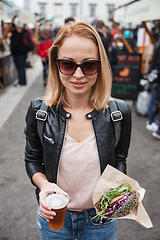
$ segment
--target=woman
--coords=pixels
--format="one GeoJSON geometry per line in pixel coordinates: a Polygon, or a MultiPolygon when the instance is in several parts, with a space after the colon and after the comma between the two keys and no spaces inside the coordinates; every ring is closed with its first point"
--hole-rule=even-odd
{"type": "Polygon", "coordinates": [[[131,116],[129,106],[121,100],[116,100],[116,103],[123,116],[121,124],[121,136],[118,144],[115,149],[115,136],[113,124],[108,106],[110,100],[111,84],[111,76],[110,69],[104,48],[99,35],[93,27],[85,23],[73,23],[73,22],[60,29],[50,50],[49,61],[49,78],[46,91],[45,102],[48,106],[48,113],[44,128],[42,146],[37,130],[36,112],[41,108],[42,99],[33,100],[29,108],[26,118],[26,144],[25,159],[27,172],[33,184],[37,186],[37,196],[39,203],[37,218],[38,229],[41,239],[83,239],[91,240],[101,239],[114,240],[116,233],[116,220],[107,220],[102,229],[99,222],[91,218],[96,215],[92,200],[92,194],[97,182],[108,163],[126,174],[126,159],[130,142],[131,122],[131,116]],[[52,191],[60,191],[64,194],[68,193],[70,197],[63,229],[55,232],[49,229],[47,220],[54,218],[55,214],[45,202],[46,193],[52,191]]]}

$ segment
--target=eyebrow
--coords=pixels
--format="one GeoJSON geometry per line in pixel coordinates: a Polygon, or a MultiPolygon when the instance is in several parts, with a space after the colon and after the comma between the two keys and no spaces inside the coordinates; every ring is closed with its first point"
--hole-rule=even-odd
{"type": "MultiPolygon", "coordinates": [[[[81,63],[88,60],[99,60],[93,57],[90,57],[88,58],[83,59],[81,63]]],[[[66,59],[70,60],[74,61],[74,62],[76,61],[72,58],[68,57],[63,56],[65,57],[60,58],[63,59],[65,59],[68,60],[66,59]]]]}

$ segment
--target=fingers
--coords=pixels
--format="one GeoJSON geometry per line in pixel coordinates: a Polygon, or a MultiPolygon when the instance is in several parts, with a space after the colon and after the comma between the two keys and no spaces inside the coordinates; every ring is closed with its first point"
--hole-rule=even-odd
{"type": "Polygon", "coordinates": [[[46,211],[51,211],[51,207],[45,202],[45,199],[41,198],[40,197],[40,202],[39,200],[40,205],[42,208],[48,210],[46,211]]]}
{"type": "Polygon", "coordinates": [[[44,199],[42,195],[41,195],[39,203],[40,203],[40,213],[48,222],[51,218],[52,220],[55,215],[55,212],[52,211],[50,206],[45,202],[45,197],[44,199]]]}
{"type": "Polygon", "coordinates": [[[45,183],[41,189],[39,196],[40,198],[39,197],[40,209],[40,213],[48,222],[51,218],[52,220],[56,215],[56,214],[46,202],[46,200],[45,202],[47,196],[53,193],[57,193],[65,196],[69,199],[69,197],[67,193],[65,192],[60,188],[56,184],[48,182],[46,183],[45,181],[45,183]]]}
{"type": "Polygon", "coordinates": [[[48,222],[51,218],[52,220],[56,215],[56,213],[52,210],[49,211],[46,209],[40,204],[40,213],[48,222]]]}

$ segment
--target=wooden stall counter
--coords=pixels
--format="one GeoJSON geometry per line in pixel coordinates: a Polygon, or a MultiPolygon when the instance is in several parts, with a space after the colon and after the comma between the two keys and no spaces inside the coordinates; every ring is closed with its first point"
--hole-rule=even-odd
{"type": "Polygon", "coordinates": [[[0,54],[0,87],[3,88],[4,88],[11,84],[15,81],[17,77],[17,73],[14,63],[13,58],[10,52],[5,52],[2,54],[0,54]]]}

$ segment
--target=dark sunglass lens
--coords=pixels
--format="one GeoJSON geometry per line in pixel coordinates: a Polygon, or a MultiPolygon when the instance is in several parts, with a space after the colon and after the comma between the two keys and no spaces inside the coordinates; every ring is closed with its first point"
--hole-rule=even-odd
{"type": "Polygon", "coordinates": [[[64,74],[68,74],[68,75],[73,73],[75,69],[76,65],[74,62],[67,60],[61,60],[59,61],[59,65],[60,71],[64,74]]]}
{"type": "Polygon", "coordinates": [[[83,63],[82,67],[84,74],[90,75],[94,75],[98,70],[99,62],[95,61],[87,61],[83,63]]]}

